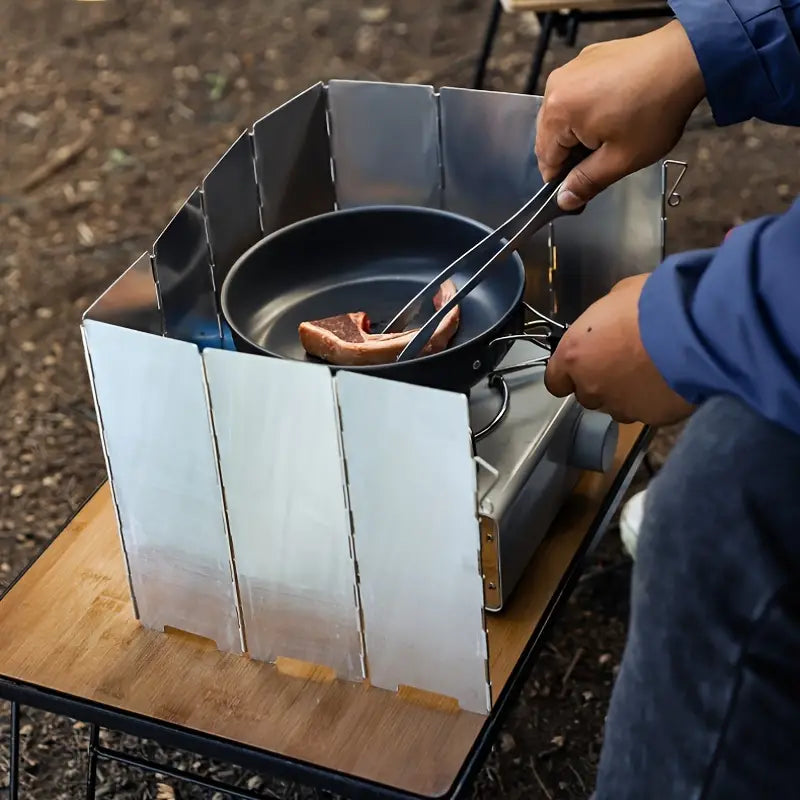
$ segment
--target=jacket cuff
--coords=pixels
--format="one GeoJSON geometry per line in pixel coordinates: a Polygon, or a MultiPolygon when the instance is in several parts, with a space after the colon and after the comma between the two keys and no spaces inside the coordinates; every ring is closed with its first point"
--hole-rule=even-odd
{"type": "Polygon", "coordinates": [[[669,387],[691,404],[699,404],[709,395],[708,366],[702,358],[698,358],[697,337],[688,307],[697,284],[716,251],[716,249],[689,252],[667,258],[650,276],[645,283],[639,299],[638,310],[639,331],[644,348],[669,387]]]}
{"type": "Polygon", "coordinates": [[[670,0],[669,4],[689,37],[705,81],[707,98],[717,125],[722,126],[739,123],[755,116],[755,111],[764,100],[765,92],[772,95],[773,89],[756,50],[742,22],[728,0],[670,0]]]}

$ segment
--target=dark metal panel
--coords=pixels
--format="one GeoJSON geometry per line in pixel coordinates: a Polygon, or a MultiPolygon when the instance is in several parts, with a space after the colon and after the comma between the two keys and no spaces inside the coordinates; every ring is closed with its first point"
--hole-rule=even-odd
{"type": "Polygon", "coordinates": [[[335,200],[331,170],[324,85],[320,83],[306,90],[255,123],[253,130],[256,175],[261,199],[261,217],[264,235],[300,220],[334,210],[335,200]]]}
{"type": "Polygon", "coordinates": [[[202,187],[209,243],[213,265],[213,276],[217,297],[225,277],[239,256],[262,237],[259,210],[259,200],[249,133],[245,130],[231,146],[205,178],[202,187]]]}
{"type": "Polygon", "coordinates": [[[83,318],[159,335],[163,333],[163,328],[150,254],[145,251],[86,311],[83,318]]]}
{"type": "Polygon", "coordinates": [[[340,207],[383,204],[403,204],[439,208],[441,204],[441,179],[437,105],[433,88],[429,86],[351,81],[330,81],[328,88],[332,147],[337,200],[340,207]]]}
{"type": "MultiPolygon", "coordinates": [[[[496,227],[509,217],[543,186],[534,151],[537,115],[543,98],[534,96],[442,87],[439,96],[444,184],[443,205],[447,209],[496,227]]],[[[538,309],[547,312],[550,308],[549,266],[549,233],[546,229],[521,243],[518,251],[526,267],[526,300],[538,309]]]]}
{"type": "Polygon", "coordinates": [[[160,304],[164,319],[164,332],[169,337],[194,343],[200,346],[219,346],[220,340],[219,320],[213,286],[201,192],[196,188],[154,243],[154,265],[160,304]]]}
{"type": "Polygon", "coordinates": [[[624,277],[653,270],[661,260],[661,164],[655,164],[626,177],[609,187],[592,200],[580,216],[559,218],[554,224],[555,260],[556,268],[553,274],[553,285],[555,302],[554,315],[559,321],[570,323],[624,277]]]}

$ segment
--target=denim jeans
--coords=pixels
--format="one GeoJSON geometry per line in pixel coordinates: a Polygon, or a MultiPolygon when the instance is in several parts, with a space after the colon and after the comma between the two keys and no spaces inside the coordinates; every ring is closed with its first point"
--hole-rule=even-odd
{"type": "Polygon", "coordinates": [[[595,794],[596,800],[791,800],[800,797],[800,438],[764,420],[735,399],[717,398],[699,407],[648,493],[631,588],[632,606],[628,639],[608,714],[595,794]]]}

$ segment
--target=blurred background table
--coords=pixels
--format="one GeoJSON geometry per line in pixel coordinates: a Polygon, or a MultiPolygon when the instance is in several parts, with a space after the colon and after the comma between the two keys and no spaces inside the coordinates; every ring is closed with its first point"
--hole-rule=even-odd
{"type": "Polygon", "coordinates": [[[667,3],[648,0],[567,0],[493,0],[483,45],[476,68],[473,87],[479,89],[483,87],[488,62],[492,53],[502,14],[534,13],[540,28],[524,92],[531,95],[540,90],[539,81],[547,52],[551,44],[553,35],[558,34],[571,47],[575,45],[580,25],[591,23],[649,19],[674,16],[667,3]]]}

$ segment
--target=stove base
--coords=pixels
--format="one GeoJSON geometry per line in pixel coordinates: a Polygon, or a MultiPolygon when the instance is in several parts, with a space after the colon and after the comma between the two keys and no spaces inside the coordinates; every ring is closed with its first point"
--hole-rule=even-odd
{"type": "MultiPolygon", "coordinates": [[[[476,444],[476,454],[491,469],[480,470],[478,485],[485,609],[496,613],[502,610],[535,552],[545,538],[563,503],[575,487],[584,469],[606,471],[617,443],[617,427],[608,416],[583,410],[574,398],[555,398],[544,387],[544,368],[534,368],[505,376],[509,390],[509,410],[498,427],[476,444]]],[[[473,431],[481,428],[497,414],[499,395],[486,382],[474,389],[469,405],[473,431]]],[[[520,343],[512,348],[502,366],[509,366],[531,357],[530,343],[520,343]]]]}

